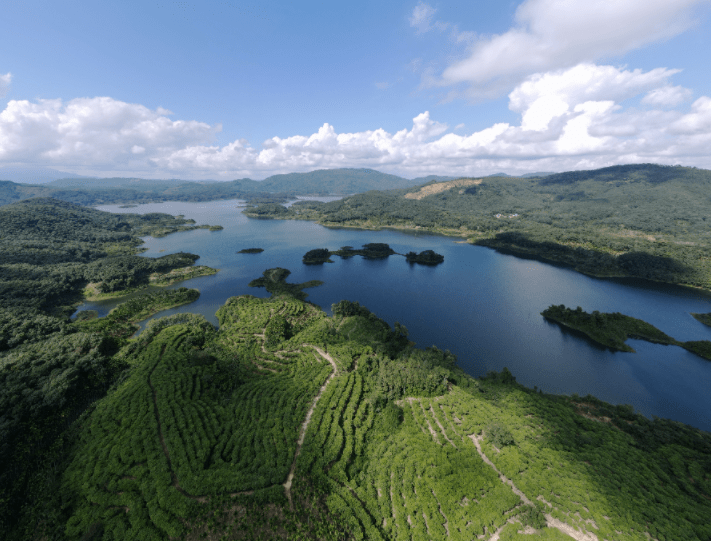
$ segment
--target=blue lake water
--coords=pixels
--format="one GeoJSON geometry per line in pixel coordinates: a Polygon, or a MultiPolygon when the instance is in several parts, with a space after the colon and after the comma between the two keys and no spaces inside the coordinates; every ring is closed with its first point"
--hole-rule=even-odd
{"type": "MultiPolygon", "coordinates": [[[[239,200],[198,203],[161,203],[120,210],[116,205],[97,207],[112,212],[163,212],[195,219],[198,223],[221,224],[223,231],[195,230],[158,239],[146,238],[147,256],[154,257],[184,250],[201,256],[197,263],[220,269],[217,275],[188,280],[172,287],[198,287],[202,296],[195,303],[159,313],[156,317],[182,312],[200,313],[217,325],[214,313],[231,296],[247,294],[263,297],[269,296],[262,288],[250,288],[246,285],[268,268],[281,267],[291,270],[290,283],[318,279],[326,284],[307,290],[308,300],[330,313],[330,305],[344,299],[359,302],[392,325],[396,320],[405,325],[419,347],[434,345],[457,354],[459,366],[475,377],[507,366],[520,383],[552,393],[591,395],[615,404],[632,404],[639,413],[674,419],[711,432],[711,363],[680,348],[629,340],[636,353],[611,352],[546,321],[539,313],[553,303],[582,308],[587,311],[618,312],[645,320],[678,340],[711,340],[711,329],[691,318],[690,312],[711,312],[711,295],[693,289],[627,279],[600,279],[588,277],[563,267],[507,255],[445,237],[385,230],[380,232],[326,228],[310,222],[249,219],[242,215],[239,200]],[[386,260],[370,261],[357,256],[345,261],[334,255],[334,263],[308,267],[300,261],[305,252],[314,248],[358,247],[370,242],[388,243],[397,253],[433,249],[445,257],[444,263],[435,267],[408,264],[402,256],[391,256],[386,260]],[[262,254],[237,254],[238,249],[262,247],[262,254]]],[[[80,309],[95,309],[104,316],[117,302],[87,303],[80,309]]]]}

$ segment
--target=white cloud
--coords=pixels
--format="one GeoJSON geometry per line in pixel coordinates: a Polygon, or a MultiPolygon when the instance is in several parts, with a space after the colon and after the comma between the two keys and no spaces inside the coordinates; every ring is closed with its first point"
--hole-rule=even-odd
{"type": "Polygon", "coordinates": [[[8,72],[7,74],[3,75],[0,74],[0,98],[2,98],[6,95],[11,83],[12,78],[12,74],[8,72]]]}
{"type": "Polygon", "coordinates": [[[152,109],[103,97],[71,100],[10,101],[0,116],[0,162],[48,165],[103,176],[120,173],[153,178],[262,178],[272,174],[328,168],[367,167],[411,177],[429,174],[476,176],[503,170],[510,173],[547,170],[552,171],[601,167],[615,164],[647,162],[678,163],[711,168],[711,97],[703,96],[690,104],[683,101],[690,96],[690,91],[669,83],[676,70],[661,68],[645,71],[585,63],[566,69],[530,76],[509,93],[509,108],[520,116],[520,123],[497,123],[475,132],[465,133],[463,123],[451,129],[425,112],[414,117],[411,127],[390,133],[382,128],[343,134],[326,121],[315,133],[268,139],[255,149],[243,138],[221,146],[213,142],[220,127],[194,121],[170,120],[166,109],[152,109]],[[639,106],[629,105],[634,97],[643,97],[639,106]]]}
{"type": "Polygon", "coordinates": [[[0,161],[36,161],[48,164],[115,168],[133,163],[137,155],[147,164],[146,160],[165,153],[166,149],[175,149],[211,141],[221,127],[194,121],[171,120],[164,116],[168,111],[161,108],[155,111],[141,105],[126,103],[106,97],[78,98],[65,103],[61,100],[39,100],[35,103],[24,100],[11,100],[0,114],[0,161]]]}
{"type": "Polygon", "coordinates": [[[689,89],[684,88],[680,86],[673,86],[670,85],[654,89],[648,92],[645,97],[641,100],[641,103],[652,106],[673,107],[690,98],[692,93],[689,89]]]}
{"type": "Polygon", "coordinates": [[[529,130],[545,130],[552,119],[573,111],[575,105],[590,101],[602,101],[611,100],[618,102],[646,91],[656,90],[662,85],[666,85],[668,78],[679,71],[662,68],[658,68],[645,72],[638,69],[631,71],[609,66],[600,66],[592,64],[581,64],[568,69],[531,76],[514,89],[509,95],[509,109],[522,114],[522,128],[529,130]]]}
{"type": "Polygon", "coordinates": [[[410,25],[416,28],[419,33],[427,32],[430,28],[431,22],[436,10],[424,2],[420,1],[414,9],[409,19],[410,25]]]}
{"type": "MultiPolygon", "coordinates": [[[[531,74],[561,69],[607,57],[615,57],[642,46],[674,36],[686,30],[694,24],[694,8],[708,0],[571,0],[526,0],[517,8],[514,26],[507,32],[484,39],[474,44],[467,58],[455,62],[446,68],[437,82],[441,86],[464,84],[469,86],[464,94],[473,99],[492,97],[511,88],[531,74]]],[[[462,94],[453,93],[450,97],[462,94]]]]}

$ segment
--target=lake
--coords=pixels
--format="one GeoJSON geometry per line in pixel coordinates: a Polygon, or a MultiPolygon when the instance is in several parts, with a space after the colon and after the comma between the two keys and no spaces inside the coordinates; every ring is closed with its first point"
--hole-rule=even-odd
{"type": "MultiPolygon", "coordinates": [[[[146,237],[147,256],[153,257],[183,251],[201,255],[197,263],[220,269],[217,275],[192,279],[175,285],[198,288],[202,296],[195,303],[159,313],[156,317],[182,312],[200,313],[216,325],[215,311],[231,296],[246,294],[267,298],[266,290],[246,286],[268,268],[281,267],[291,270],[290,283],[319,279],[326,284],[306,291],[308,300],[329,312],[332,304],[344,299],[360,302],[387,322],[404,324],[419,347],[434,345],[457,354],[459,366],[474,377],[508,366],[519,383],[551,393],[593,395],[612,404],[631,404],[639,413],[674,419],[711,432],[711,363],[678,347],[656,345],[634,339],[627,342],[637,353],[612,352],[545,320],[539,313],[553,303],[582,308],[586,311],[617,312],[643,319],[678,340],[711,340],[711,329],[692,318],[690,312],[711,312],[711,294],[687,288],[630,279],[596,279],[563,267],[504,254],[446,237],[389,230],[377,231],[326,228],[310,222],[250,219],[241,214],[241,200],[194,203],[170,202],[120,209],[115,205],[96,207],[110,212],[163,212],[195,219],[200,224],[223,225],[223,231],[194,230],[157,239],[146,237]],[[387,243],[398,253],[431,249],[445,256],[444,263],[435,267],[408,264],[400,255],[372,262],[357,256],[345,261],[334,255],[333,263],[310,267],[300,262],[304,253],[313,248],[359,247],[370,242],[387,243]],[[236,254],[242,248],[263,247],[262,254],[236,254]]],[[[95,309],[104,316],[117,301],[84,304],[80,309],[95,309]]]]}

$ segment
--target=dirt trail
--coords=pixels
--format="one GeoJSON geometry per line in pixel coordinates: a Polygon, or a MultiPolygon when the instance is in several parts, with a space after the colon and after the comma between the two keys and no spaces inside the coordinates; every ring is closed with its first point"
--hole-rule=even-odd
{"type": "MultiPolygon", "coordinates": [[[[571,537],[577,541],[599,541],[597,536],[590,532],[581,532],[572,526],[561,521],[553,517],[549,514],[544,514],[547,523],[547,527],[554,528],[571,537]]],[[[501,481],[507,484],[512,488],[513,492],[519,496],[526,505],[534,506],[533,502],[526,497],[524,493],[517,488],[512,481],[503,475],[482,451],[480,443],[484,436],[480,435],[470,434],[469,436],[474,443],[479,454],[486,464],[487,464],[498,474],[501,481]]],[[[495,532],[489,541],[498,541],[499,535],[501,528],[495,532]]]]}
{"type": "Polygon", "coordinates": [[[302,344],[303,347],[312,347],[326,360],[333,366],[333,371],[322,385],[313,401],[304,421],[302,424],[293,461],[285,483],[283,484],[290,507],[293,511],[293,502],[291,492],[291,488],[293,480],[297,459],[300,454],[303,443],[305,439],[306,432],[317,404],[327,386],[337,373],[337,366],[333,358],[327,353],[318,347],[310,344],[302,344]]]}

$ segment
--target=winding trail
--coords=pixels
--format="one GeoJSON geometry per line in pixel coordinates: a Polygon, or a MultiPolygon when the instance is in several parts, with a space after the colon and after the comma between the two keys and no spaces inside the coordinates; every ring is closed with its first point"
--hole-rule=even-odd
{"type": "Polygon", "coordinates": [[[285,489],[286,494],[291,510],[294,509],[291,491],[297,460],[302,448],[305,438],[306,433],[316,406],[326,388],[338,371],[337,366],[333,358],[319,347],[309,344],[302,344],[303,347],[312,347],[319,355],[330,363],[333,367],[333,371],[322,385],[313,401],[304,421],[302,424],[293,461],[287,478],[283,485],[285,489]]]}
{"type": "MultiPolygon", "coordinates": [[[[549,514],[543,514],[546,519],[547,527],[557,529],[563,533],[578,541],[599,541],[597,536],[590,532],[582,532],[570,525],[563,522],[549,514]]],[[[502,474],[488,457],[482,451],[480,443],[484,436],[472,434],[468,436],[474,443],[479,454],[485,463],[491,467],[498,475],[500,480],[511,487],[514,493],[519,496],[526,505],[534,506],[533,502],[525,496],[525,494],[516,487],[513,482],[502,474]]],[[[503,525],[491,536],[490,541],[498,541],[500,533],[503,528],[503,525]]]]}

